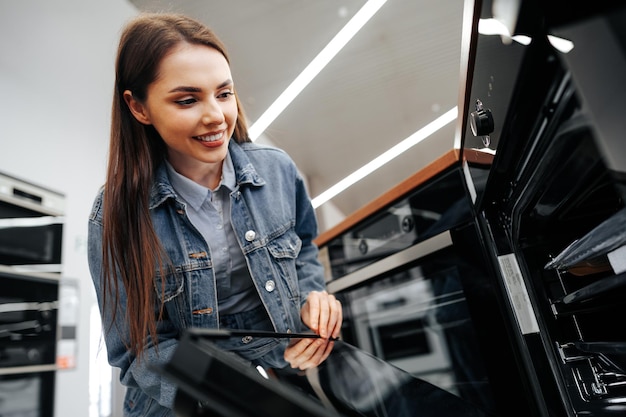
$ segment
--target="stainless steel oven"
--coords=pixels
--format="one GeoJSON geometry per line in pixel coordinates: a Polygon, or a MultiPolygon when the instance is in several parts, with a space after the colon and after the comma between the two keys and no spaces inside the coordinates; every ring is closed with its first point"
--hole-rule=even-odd
{"type": "Polygon", "coordinates": [[[0,265],[0,334],[0,417],[52,417],[53,409],[56,363],[58,299],[59,275],[50,273],[19,272],[10,267],[0,265]]]}
{"type": "Polygon", "coordinates": [[[64,195],[5,174],[0,175],[0,417],[52,417],[54,409],[55,372],[57,368],[57,342],[58,334],[59,286],[62,275],[62,255],[64,195]]]}
{"type": "Polygon", "coordinates": [[[64,195],[5,174],[0,173],[0,265],[10,265],[19,270],[61,273],[61,260],[64,219],[64,195]]]}

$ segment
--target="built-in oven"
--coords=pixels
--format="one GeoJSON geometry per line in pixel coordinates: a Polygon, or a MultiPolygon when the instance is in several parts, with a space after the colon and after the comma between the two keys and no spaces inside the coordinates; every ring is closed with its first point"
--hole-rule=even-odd
{"type": "Polygon", "coordinates": [[[19,272],[10,267],[0,265],[0,334],[0,417],[52,417],[53,409],[56,363],[56,355],[58,327],[57,322],[59,303],[59,275],[51,273],[19,272]]]}
{"type": "Polygon", "coordinates": [[[22,180],[12,176],[0,173],[0,265],[10,265],[19,270],[60,273],[62,262],[61,258],[64,220],[64,195],[49,189],[22,180]]]}
{"type": "Polygon", "coordinates": [[[3,291],[0,295],[0,367],[5,369],[40,365],[55,365],[56,359],[57,327],[57,321],[59,302],[59,279],[55,274],[45,273],[18,273],[5,266],[0,266],[0,287],[3,291]]]}
{"type": "Polygon", "coordinates": [[[38,373],[16,374],[0,374],[0,415],[4,417],[52,417],[53,413],[53,400],[54,392],[48,388],[54,384],[54,372],[36,372],[38,373]]]}
{"type": "Polygon", "coordinates": [[[55,372],[57,368],[57,354],[59,295],[62,267],[62,254],[64,195],[12,176],[0,173],[0,417],[52,417],[54,409],[55,372]]]}
{"type": "Polygon", "coordinates": [[[402,195],[389,202],[320,245],[323,258],[328,270],[328,289],[343,303],[344,319],[341,336],[344,341],[360,348],[495,415],[525,415],[528,410],[507,327],[503,321],[493,275],[489,270],[485,250],[473,212],[472,199],[465,176],[467,167],[456,161],[402,195]],[[510,410],[511,404],[516,404],[514,412],[510,410]]]}
{"type": "Polygon", "coordinates": [[[530,415],[550,417],[607,416],[626,415],[626,332],[622,322],[625,315],[626,279],[624,261],[626,257],[626,117],[626,6],[624,2],[503,1],[482,1],[467,107],[478,118],[478,101],[492,120],[492,128],[477,132],[467,120],[466,144],[477,143],[489,136],[496,152],[477,217],[498,279],[504,308],[502,313],[514,331],[515,349],[528,390],[527,396],[533,404],[530,415]],[[486,23],[501,23],[500,32],[486,30],[486,23]]]}

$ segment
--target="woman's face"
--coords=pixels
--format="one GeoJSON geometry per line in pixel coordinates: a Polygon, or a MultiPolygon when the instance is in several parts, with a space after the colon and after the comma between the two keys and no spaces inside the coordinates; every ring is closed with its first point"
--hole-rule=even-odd
{"type": "Polygon", "coordinates": [[[168,147],[168,160],[178,172],[200,182],[205,182],[211,173],[221,175],[221,164],[227,153],[229,141],[233,133],[238,113],[230,67],[224,56],[218,51],[207,46],[182,43],[164,57],[159,66],[157,78],[148,88],[146,100],[141,103],[133,99],[131,91],[125,91],[124,96],[133,114],[141,123],[153,125],[168,147]]]}

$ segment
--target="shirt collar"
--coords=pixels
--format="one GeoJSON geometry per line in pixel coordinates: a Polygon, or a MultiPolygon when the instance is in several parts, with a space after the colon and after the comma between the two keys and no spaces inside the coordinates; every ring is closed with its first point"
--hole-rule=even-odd
{"type": "Polygon", "coordinates": [[[233,191],[235,185],[235,173],[233,164],[229,153],[227,153],[222,166],[222,178],[216,189],[212,191],[208,188],[199,184],[180,174],[175,170],[167,160],[165,162],[169,178],[172,186],[179,195],[183,199],[195,209],[199,210],[205,200],[211,196],[212,192],[217,191],[221,186],[233,191]]]}

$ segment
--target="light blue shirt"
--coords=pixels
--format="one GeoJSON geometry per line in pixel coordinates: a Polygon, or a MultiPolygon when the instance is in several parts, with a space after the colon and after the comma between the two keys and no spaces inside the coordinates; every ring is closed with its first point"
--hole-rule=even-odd
{"type": "Polygon", "coordinates": [[[242,252],[233,230],[230,219],[230,192],[236,188],[236,178],[231,158],[228,152],[222,167],[222,178],[218,186],[213,190],[203,186],[178,173],[170,164],[166,162],[168,173],[172,186],[183,201],[187,203],[187,213],[190,221],[203,236],[209,247],[214,267],[220,314],[225,315],[250,310],[260,305],[261,301],[255,289],[242,252]]]}

